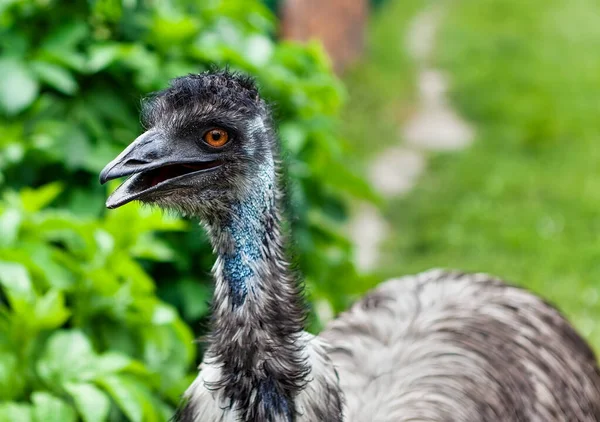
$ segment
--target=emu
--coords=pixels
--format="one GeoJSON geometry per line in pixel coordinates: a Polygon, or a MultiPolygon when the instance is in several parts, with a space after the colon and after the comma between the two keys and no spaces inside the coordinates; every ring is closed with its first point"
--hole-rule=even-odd
{"type": "Polygon", "coordinates": [[[282,197],[278,179],[278,142],[270,111],[251,78],[230,71],[212,71],[173,79],[169,87],[151,96],[144,104],[143,116],[147,130],[101,171],[101,182],[129,176],[106,201],[107,208],[115,208],[135,200],[199,218],[206,228],[217,258],[214,268],[213,326],[198,377],[186,392],[174,420],[182,422],[219,422],[478,421],[600,421],[600,374],[593,351],[556,309],[531,293],[487,275],[435,270],[383,282],[330,324],[318,337],[304,331],[305,307],[301,289],[285,257],[280,208],[282,197]]]}

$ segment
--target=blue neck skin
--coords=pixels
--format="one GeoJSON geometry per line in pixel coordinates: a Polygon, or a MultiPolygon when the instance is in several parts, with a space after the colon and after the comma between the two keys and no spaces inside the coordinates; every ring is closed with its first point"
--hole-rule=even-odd
{"type": "Polygon", "coordinates": [[[232,206],[231,217],[225,228],[230,234],[233,241],[233,250],[222,256],[223,262],[223,277],[229,288],[230,302],[234,310],[244,304],[249,289],[254,289],[255,271],[263,258],[262,246],[267,234],[265,226],[267,219],[274,211],[274,166],[272,162],[268,163],[261,165],[250,190],[245,198],[232,206]]]}

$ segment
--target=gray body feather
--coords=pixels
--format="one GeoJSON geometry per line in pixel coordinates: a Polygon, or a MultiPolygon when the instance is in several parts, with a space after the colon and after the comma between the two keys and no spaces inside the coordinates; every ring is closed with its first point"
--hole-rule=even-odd
{"type": "Polygon", "coordinates": [[[504,421],[508,422],[543,421],[587,422],[600,421],[600,376],[593,352],[557,310],[530,293],[485,275],[435,271],[384,282],[333,322],[317,338],[303,331],[305,315],[302,291],[286,259],[279,209],[281,200],[277,177],[278,144],[269,109],[249,78],[223,71],[176,78],[168,89],[155,94],[144,105],[146,131],[101,171],[101,181],[130,176],[106,201],[112,209],[136,200],[200,217],[209,234],[217,259],[213,272],[215,280],[212,329],[199,376],[184,394],[184,401],[175,418],[178,422],[273,422],[504,421]],[[215,135],[227,141],[220,145],[208,145],[207,135],[215,135]]]}
{"type": "Polygon", "coordinates": [[[320,336],[335,348],[329,354],[340,375],[340,387],[346,399],[345,421],[541,421],[600,421],[600,377],[593,352],[558,311],[527,291],[506,284],[485,274],[469,274],[434,270],[385,282],[330,324],[320,336]]]}

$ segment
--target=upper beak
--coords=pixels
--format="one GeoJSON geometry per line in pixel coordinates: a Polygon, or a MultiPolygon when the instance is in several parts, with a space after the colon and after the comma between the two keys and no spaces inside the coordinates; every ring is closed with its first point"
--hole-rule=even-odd
{"type": "Polygon", "coordinates": [[[160,134],[154,131],[149,131],[144,133],[137,138],[123,151],[114,159],[104,167],[100,174],[100,183],[103,184],[111,180],[121,177],[150,170],[168,164],[170,160],[168,158],[169,154],[166,143],[160,134]]]}
{"type": "Polygon", "coordinates": [[[158,130],[152,129],[141,135],[136,139],[100,172],[100,183],[104,184],[108,181],[121,177],[132,175],[112,193],[105,203],[108,208],[115,208],[137,199],[148,193],[156,191],[165,183],[178,184],[177,180],[191,173],[206,171],[216,167],[221,163],[208,154],[202,151],[192,142],[184,142],[174,143],[167,139],[158,130]],[[169,178],[157,182],[152,180],[156,173],[150,171],[163,167],[176,164],[185,165],[193,170],[178,175],[169,174],[169,178]]]}

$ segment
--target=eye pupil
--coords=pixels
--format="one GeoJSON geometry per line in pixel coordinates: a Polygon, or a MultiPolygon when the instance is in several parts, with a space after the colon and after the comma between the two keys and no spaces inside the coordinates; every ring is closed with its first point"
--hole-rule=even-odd
{"type": "Polygon", "coordinates": [[[220,147],[224,145],[228,142],[229,138],[228,132],[220,128],[216,128],[208,131],[204,134],[203,138],[206,143],[213,147],[220,147]]]}

